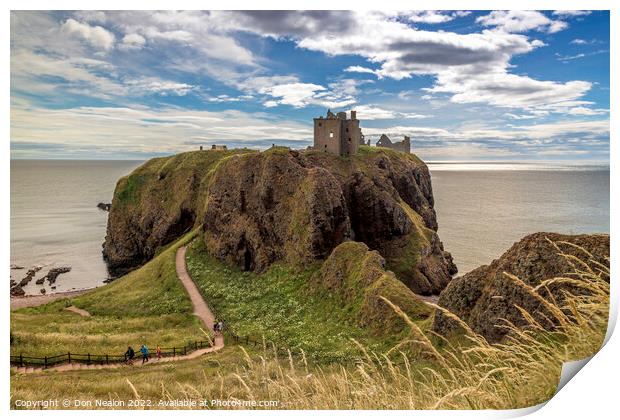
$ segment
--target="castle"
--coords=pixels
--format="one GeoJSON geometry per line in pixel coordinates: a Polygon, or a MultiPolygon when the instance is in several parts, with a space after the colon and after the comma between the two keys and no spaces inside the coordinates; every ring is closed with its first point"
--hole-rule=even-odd
{"type": "Polygon", "coordinates": [[[384,147],[392,149],[398,151],[406,153],[410,153],[410,137],[405,135],[403,140],[399,142],[392,142],[386,134],[382,134],[380,138],[375,145],[378,147],[384,147]]]}
{"type": "Polygon", "coordinates": [[[339,112],[335,114],[329,110],[325,119],[322,115],[318,118],[314,118],[314,149],[331,153],[343,156],[347,156],[356,154],[360,144],[364,144],[364,137],[359,126],[359,121],[356,117],[356,111],[351,110],[350,114],[351,118],[348,120],[346,112],[339,112]]]}

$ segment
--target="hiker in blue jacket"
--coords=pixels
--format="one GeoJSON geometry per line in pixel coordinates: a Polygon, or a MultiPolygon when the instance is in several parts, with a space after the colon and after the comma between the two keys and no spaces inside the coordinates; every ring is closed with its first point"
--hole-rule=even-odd
{"type": "Polygon", "coordinates": [[[140,353],[141,352],[143,357],[142,359],[142,363],[143,365],[145,361],[148,362],[148,349],[145,344],[143,344],[140,349],[140,353]]]}

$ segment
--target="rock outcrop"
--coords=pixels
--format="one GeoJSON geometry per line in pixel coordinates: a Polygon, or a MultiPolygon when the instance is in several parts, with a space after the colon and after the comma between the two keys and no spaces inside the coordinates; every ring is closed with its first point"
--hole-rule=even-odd
{"type": "Polygon", "coordinates": [[[99,202],[96,207],[103,211],[109,212],[111,208],[111,203],[107,203],[99,202]]]}
{"type": "Polygon", "coordinates": [[[14,281],[11,281],[10,292],[10,296],[21,296],[25,295],[25,291],[23,289],[34,277],[37,272],[41,270],[42,266],[36,265],[29,269],[26,274],[24,278],[18,283],[14,281]]]}
{"type": "Polygon", "coordinates": [[[219,166],[210,183],[203,225],[207,248],[214,256],[248,270],[261,272],[276,260],[306,266],[327,257],[336,246],[349,239],[367,244],[369,248],[377,251],[387,260],[387,266],[414,292],[422,294],[439,293],[447,284],[456,270],[449,254],[445,252],[436,232],[437,227],[429,173],[426,165],[414,156],[377,149],[362,149],[362,153],[346,159],[320,152],[297,152],[282,148],[275,148],[260,154],[234,156],[219,166]]]}
{"type": "Polygon", "coordinates": [[[384,297],[397,306],[413,320],[427,319],[432,312],[424,302],[395,277],[394,273],[385,269],[386,260],[376,251],[371,251],[364,243],[349,241],[338,245],[311,279],[312,286],[317,294],[328,293],[333,297],[338,298],[343,308],[347,308],[353,322],[363,327],[367,327],[375,331],[379,334],[391,334],[401,332],[405,327],[405,323],[395,312],[380,296],[384,297]]]}
{"type": "MultiPolygon", "coordinates": [[[[108,217],[106,237],[103,247],[103,256],[107,263],[111,276],[118,276],[140,266],[152,258],[161,247],[171,242],[193,227],[198,217],[202,220],[208,181],[216,166],[232,154],[225,151],[200,151],[184,153],[169,157],[152,159],[118,181],[115,190],[108,217]]],[[[238,151],[234,153],[243,153],[246,151],[238,151]]]]}
{"type": "Polygon", "coordinates": [[[167,158],[152,159],[118,182],[110,210],[104,252],[111,274],[117,275],[143,264],[162,247],[196,225],[202,224],[208,252],[220,259],[259,273],[277,261],[305,267],[328,257],[335,247],[347,240],[362,242],[385,257],[389,269],[414,292],[422,294],[437,294],[446,286],[456,270],[449,253],[445,252],[437,234],[437,224],[429,172],[425,164],[415,156],[377,148],[361,147],[359,153],[349,158],[313,151],[299,152],[276,147],[260,153],[239,150],[190,152],[167,158]]]}
{"type": "MultiPolygon", "coordinates": [[[[587,256],[577,248],[561,243],[567,242],[583,248],[592,254],[595,260],[604,265],[609,267],[609,235],[564,235],[552,233],[537,233],[527,236],[516,243],[505,253],[489,265],[479,267],[461,277],[452,280],[448,286],[440,295],[439,305],[447,309],[465,321],[475,331],[491,342],[498,342],[508,333],[503,320],[507,320],[519,327],[528,324],[515,305],[519,306],[534,316],[537,321],[547,328],[553,328],[553,316],[548,313],[541,300],[503,273],[511,273],[529,286],[535,287],[545,280],[568,275],[573,271],[569,263],[549,241],[554,242],[563,252],[587,260],[587,256]]],[[[437,312],[433,324],[434,331],[443,335],[449,335],[459,327],[441,312],[437,312]]],[[[557,303],[561,304],[565,296],[562,291],[570,287],[556,284],[549,291],[557,303]]],[[[544,299],[549,297],[545,291],[541,289],[541,294],[544,299]]],[[[569,289],[573,294],[578,290],[569,289]]]]}

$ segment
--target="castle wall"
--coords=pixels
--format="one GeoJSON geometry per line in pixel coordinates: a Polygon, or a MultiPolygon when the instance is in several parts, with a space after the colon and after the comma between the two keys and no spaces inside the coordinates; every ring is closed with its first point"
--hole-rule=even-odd
{"type": "Polygon", "coordinates": [[[404,140],[397,142],[392,142],[384,133],[376,144],[377,147],[384,147],[389,148],[393,150],[405,153],[411,153],[410,148],[410,137],[404,135],[404,140]]]}
{"type": "Polygon", "coordinates": [[[356,119],[355,111],[352,111],[352,118],[348,120],[345,112],[340,112],[336,115],[328,111],[327,118],[314,118],[314,149],[343,156],[353,155],[357,153],[362,139],[362,134],[359,125],[359,120],[356,119]]]}
{"type": "Polygon", "coordinates": [[[343,121],[339,119],[331,119],[322,118],[318,119],[314,119],[314,146],[316,150],[329,152],[337,155],[341,154],[342,146],[342,141],[343,121]]]}
{"type": "Polygon", "coordinates": [[[342,141],[343,145],[342,150],[344,151],[343,155],[355,155],[358,151],[360,142],[361,134],[359,126],[359,120],[345,120],[344,123],[345,129],[343,134],[344,134],[342,141]]]}

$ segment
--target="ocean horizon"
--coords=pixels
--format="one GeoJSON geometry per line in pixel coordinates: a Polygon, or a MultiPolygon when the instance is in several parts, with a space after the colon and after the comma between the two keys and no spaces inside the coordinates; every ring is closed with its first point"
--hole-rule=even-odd
{"type": "MultiPolygon", "coordinates": [[[[577,165],[573,163],[507,162],[431,162],[427,163],[431,173],[440,236],[447,251],[451,252],[461,275],[498,257],[526,234],[542,231],[572,234],[609,232],[609,167],[604,165],[577,165]]],[[[11,264],[25,267],[21,270],[11,270],[11,277],[18,282],[30,267],[40,264],[44,267],[38,276],[43,276],[50,267],[71,266],[73,270],[58,277],[55,291],[66,291],[99,286],[109,277],[101,253],[107,222],[107,213],[96,207],[99,202],[110,203],[118,179],[142,164],[143,160],[11,159],[11,264]]],[[[32,281],[25,289],[28,294],[39,294],[41,287],[32,281]]]]}

